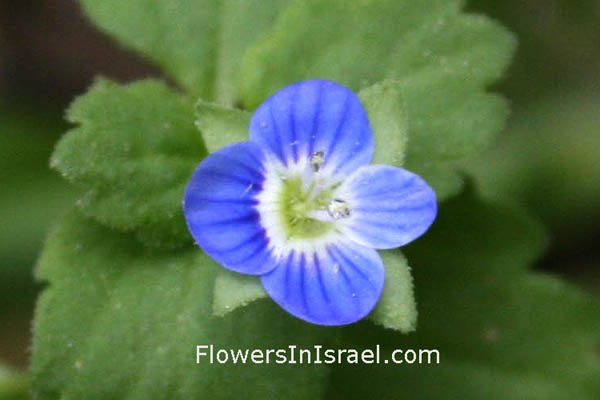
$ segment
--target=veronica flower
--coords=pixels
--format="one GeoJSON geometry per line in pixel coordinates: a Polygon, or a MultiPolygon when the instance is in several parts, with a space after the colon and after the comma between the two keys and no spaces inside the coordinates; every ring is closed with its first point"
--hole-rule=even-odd
{"type": "Polygon", "coordinates": [[[369,165],[374,151],[373,137],[366,113],[359,99],[352,91],[331,81],[312,80],[297,83],[280,90],[262,104],[252,116],[249,128],[250,141],[233,144],[211,154],[200,163],[187,188],[184,201],[184,212],[190,232],[199,246],[209,255],[226,268],[244,274],[259,275],[265,290],[276,303],[293,315],[309,322],[324,325],[342,325],[360,320],[372,310],[381,295],[384,282],[384,266],[376,249],[389,249],[404,245],[423,234],[433,222],[437,211],[435,193],[420,177],[404,169],[381,165],[369,165]]]}

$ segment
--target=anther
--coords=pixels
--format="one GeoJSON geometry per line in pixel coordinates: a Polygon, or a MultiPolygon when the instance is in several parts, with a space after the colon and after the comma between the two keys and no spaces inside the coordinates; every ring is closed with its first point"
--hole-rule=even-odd
{"type": "Polygon", "coordinates": [[[317,151],[311,156],[310,161],[310,163],[312,168],[314,172],[318,172],[323,164],[324,162],[324,152],[322,151],[317,151]]]}
{"type": "Polygon", "coordinates": [[[327,210],[329,214],[332,218],[336,219],[346,218],[350,216],[350,208],[347,202],[343,200],[339,199],[334,199],[327,205],[327,210]]]}

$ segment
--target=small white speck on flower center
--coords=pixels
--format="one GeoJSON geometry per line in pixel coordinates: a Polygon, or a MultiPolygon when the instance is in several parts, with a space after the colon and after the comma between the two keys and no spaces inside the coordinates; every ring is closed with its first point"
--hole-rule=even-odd
{"type": "Polygon", "coordinates": [[[351,212],[348,204],[346,201],[339,199],[334,199],[327,205],[327,210],[330,216],[336,220],[349,217],[351,212]]]}

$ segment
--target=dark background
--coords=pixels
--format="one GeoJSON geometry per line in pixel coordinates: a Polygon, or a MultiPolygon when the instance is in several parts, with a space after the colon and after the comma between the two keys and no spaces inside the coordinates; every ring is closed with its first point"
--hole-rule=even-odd
{"type": "MultiPolygon", "coordinates": [[[[68,127],[62,118],[65,109],[74,97],[85,92],[95,76],[101,74],[123,82],[151,76],[162,77],[160,71],[150,63],[124,49],[94,28],[81,13],[75,0],[0,0],[0,362],[20,369],[27,367],[30,338],[30,322],[40,285],[34,283],[31,273],[45,234],[56,217],[73,204],[77,191],[69,187],[52,171],[48,170],[48,160],[55,142],[68,127]]],[[[471,3],[468,7],[473,12],[484,13],[501,22],[519,36],[519,46],[514,62],[505,79],[494,88],[506,95],[512,103],[513,115],[499,142],[523,135],[523,152],[532,151],[532,159],[546,157],[536,153],[536,143],[552,138],[551,149],[560,155],[563,147],[572,146],[569,140],[571,130],[600,136],[600,121],[592,118],[600,103],[600,1],[535,0],[523,1],[512,0],[506,1],[484,0],[471,3]],[[530,110],[538,110],[535,117],[529,117],[530,110]],[[548,123],[553,118],[558,119],[558,124],[548,123]],[[551,136],[543,136],[551,129],[551,136]]],[[[595,165],[579,165],[582,159],[575,153],[544,164],[532,173],[526,164],[516,166],[518,172],[509,181],[510,193],[537,215],[551,232],[550,248],[534,268],[559,274],[595,293],[600,293],[600,203],[600,172],[600,151],[597,157],[582,158],[595,165]],[[562,191],[579,190],[571,198],[562,191]],[[577,182],[573,188],[558,182],[577,182]]]]}

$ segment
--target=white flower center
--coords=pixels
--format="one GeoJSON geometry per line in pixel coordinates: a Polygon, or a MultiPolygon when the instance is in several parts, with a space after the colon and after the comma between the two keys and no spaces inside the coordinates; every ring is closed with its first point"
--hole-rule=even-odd
{"type": "Polygon", "coordinates": [[[337,228],[338,221],[351,216],[351,205],[338,195],[337,191],[341,184],[342,180],[327,173],[321,168],[324,163],[326,154],[322,151],[316,151],[312,155],[286,167],[275,161],[268,161],[265,166],[265,179],[262,192],[258,197],[258,209],[261,221],[275,256],[284,256],[293,251],[319,251],[341,235],[337,228]]]}

